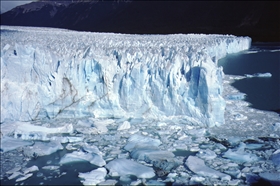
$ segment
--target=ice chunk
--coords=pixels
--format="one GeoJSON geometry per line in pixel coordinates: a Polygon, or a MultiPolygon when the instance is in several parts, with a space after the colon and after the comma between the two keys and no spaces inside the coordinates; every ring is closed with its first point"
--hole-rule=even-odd
{"type": "Polygon", "coordinates": [[[100,155],[93,153],[87,153],[80,151],[74,151],[74,152],[66,154],[62,157],[59,163],[61,164],[65,164],[74,162],[87,161],[94,165],[101,167],[105,165],[106,163],[100,155]]]}
{"type": "Polygon", "coordinates": [[[223,157],[231,159],[235,161],[243,163],[246,162],[252,162],[256,161],[260,159],[257,155],[247,152],[245,152],[245,150],[246,144],[244,143],[240,143],[239,147],[235,150],[230,149],[224,153],[223,157]]]}
{"type": "Polygon", "coordinates": [[[251,75],[249,74],[245,74],[245,77],[249,78],[256,77],[264,77],[265,78],[272,77],[272,74],[268,72],[266,73],[256,73],[251,75]]]}
{"type": "Polygon", "coordinates": [[[22,175],[24,175],[20,172],[13,172],[12,175],[11,175],[7,178],[10,180],[18,177],[22,175]]]}
{"type": "Polygon", "coordinates": [[[197,157],[193,156],[189,156],[185,163],[188,168],[195,173],[202,176],[213,178],[221,178],[223,180],[228,180],[228,181],[232,178],[229,175],[219,172],[211,168],[206,166],[203,160],[197,157]]]}
{"type": "Polygon", "coordinates": [[[190,185],[196,185],[201,182],[205,180],[205,178],[200,176],[195,175],[191,177],[190,181],[190,185]]]}
{"type": "Polygon", "coordinates": [[[230,94],[226,96],[227,99],[232,100],[242,100],[246,98],[246,94],[244,93],[237,93],[235,94],[230,94]]]}
{"type": "Polygon", "coordinates": [[[225,174],[226,173],[236,178],[240,178],[241,176],[241,171],[239,169],[235,168],[231,168],[227,170],[225,170],[225,174]]]}
{"type": "Polygon", "coordinates": [[[17,147],[21,147],[28,146],[34,144],[34,142],[29,141],[25,141],[21,139],[17,139],[5,136],[4,135],[1,139],[1,150],[4,152],[10,151],[19,148],[17,147]]]}
{"type": "Polygon", "coordinates": [[[205,150],[200,150],[198,154],[196,155],[199,157],[203,159],[208,160],[216,158],[216,156],[217,156],[215,152],[210,150],[211,149],[207,149],[205,150]]]}
{"type": "Polygon", "coordinates": [[[112,186],[116,185],[118,181],[110,179],[99,183],[98,182],[98,186],[112,186]]]}
{"type": "Polygon", "coordinates": [[[24,176],[17,179],[16,178],[16,182],[23,181],[27,179],[33,175],[33,173],[31,173],[24,175],[24,176]]]}
{"type": "Polygon", "coordinates": [[[73,133],[73,125],[71,124],[65,124],[65,125],[61,127],[51,128],[42,126],[34,125],[31,124],[26,122],[27,123],[23,122],[21,124],[20,122],[14,132],[14,137],[16,138],[20,138],[26,140],[49,140],[49,138],[47,138],[47,134],[54,134],[69,133],[73,133]]]}
{"type": "Polygon", "coordinates": [[[172,152],[166,151],[162,151],[155,148],[139,148],[141,149],[135,148],[131,153],[131,157],[139,161],[144,161],[147,163],[151,163],[155,167],[158,169],[168,172],[172,169],[176,167],[181,163],[177,161],[176,162],[175,156],[172,152]]]}
{"type": "Polygon", "coordinates": [[[127,121],[122,122],[124,123],[120,123],[117,130],[125,130],[130,128],[131,126],[129,122],[127,121]]]}
{"type": "Polygon", "coordinates": [[[151,178],[155,176],[154,170],[151,168],[140,164],[131,160],[123,159],[115,159],[107,164],[105,167],[111,172],[108,173],[112,176],[120,176],[133,175],[139,178],[151,178]]]}
{"type": "Polygon", "coordinates": [[[42,169],[47,170],[57,170],[61,167],[58,166],[50,165],[46,166],[43,166],[42,169]]]}
{"type": "Polygon", "coordinates": [[[78,176],[83,179],[85,180],[80,181],[84,184],[82,185],[96,185],[106,180],[105,179],[105,178],[107,174],[107,172],[105,168],[100,168],[96,169],[91,171],[92,172],[84,173],[79,173],[79,175],[78,176]]]}
{"type": "Polygon", "coordinates": [[[87,143],[81,143],[83,144],[79,144],[81,145],[83,150],[89,153],[93,153],[98,155],[101,156],[102,156],[102,152],[100,152],[98,148],[94,145],[91,145],[87,143]]]}
{"type": "Polygon", "coordinates": [[[161,141],[160,140],[148,137],[137,134],[132,135],[128,140],[128,144],[124,147],[125,150],[130,151],[135,148],[148,147],[158,147],[161,143],[161,141]]]}
{"type": "Polygon", "coordinates": [[[32,146],[25,147],[23,150],[24,155],[28,157],[35,158],[39,157],[37,156],[42,156],[49,155],[59,150],[61,150],[63,149],[63,145],[62,147],[61,143],[55,141],[52,141],[48,142],[34,142],[36,143],[32,146]]]}
{"type": "Polygon", "coordinates": [[[24,175],[25,174],[32,172],[39,171],[39,168],[35,165],[34,165],[30,167],[25,169],[24,171],[24,175]]]}

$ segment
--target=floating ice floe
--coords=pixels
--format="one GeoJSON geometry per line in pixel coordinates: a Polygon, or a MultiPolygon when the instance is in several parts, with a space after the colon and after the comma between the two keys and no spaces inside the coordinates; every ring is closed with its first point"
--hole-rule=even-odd
{"type": "Polygon", "coordinates": [[[33,173],[29,173],[25,175],[24,176],[19,178],[15,180],[16,182],[23,181],[27,179],[33,175],[33,173]]]}
{"type": "Polygon", "coordinates": [[[24,171],[24,175],[25,174],[32,172],[39,171],[39,168],[35,165],[34,165],[30,167],[25,169],[24,171]]]}
{"type": "Polygon", "coordinates": [[[161,143],[162,142],[158,139],[156,139],[149,137],[144,136],[137,134],[132,135],[128,140],[128,142],[127,144],[124,148],[125,150],[130,151],[135,148],[148,147],[158,147],[161,143]]]}
{"type": "Polygon", "coordinates": [[[266,73],[257,73],[250,75],[252,74],[245,74],[245,77],[250,78],[256,77],[260,77],[263,78],[261,77],[266,78],[272,77],[272,74],[268,72],[266,73]]]}
{"type": "Polygon", "coordinates": [[[96,169],[91,171],[92,172],[83,173],[79,173],[79,175],[78,176],[84,180],[82,180],[80,181],[84,184],[82,185],[96,185],[100,183],[105,181],[105,177],[107,174],[107,170],[104,168],[100,168],[96,169]]]}
{"type": "Polygon", "coordinates": [[[46,136],[49,134],[56,134],[69,133],[73,133],[73,125],[71,124],[65,124],[65,125],[61,127],[57,127],[51,128],[42,126],[34,125],[33,125],[28,122],[17,122],[17,126],[14,131],[14,138],[20,138],[26,140],[41,140],[45,141],[50,139],[46,136]]]}
{"type": "Polygon", "coordinates": [[[109,171],[110,176],[120,176],[133,175],[139,178],[151,178],[155,176],[154,170],[151,168],[138,163],[131,160],[125,159],[115,159],[110,162],[105,166],[109,171]]]}
{"type": "Polygon", "coordinates": [[[246,162],[253,162],[261,159],[256,155],[245,151],[246,144],[244,143],[240,143],[239,147],[235,150],[230,149],[224,153],[223,157],[228,158],[235,161],[243,163],[246,162]]]}
{"type": "Polygon", "coordinates": [[[230,94],[226,96],[227,99],[232,100],[242,100],[246,98],[246,94],[244,93],[236,93],[234,94],[230,94]]]}
{"type": "Polygon", "coordinates": [[[17,139],[10,137],[6,136],[2,136],[4,137],[1,137],[1,150],[4,152],[10,151],[16,149],[20,147],[30,146],[31,145],[35,143],[31,141],[26,141],[21,139],[17,139]]]}
{"type": "Polygon", "coordinates": [[[59,150],[63,150],[63,145],[62,147],[61,143],[54,141],[46,142],[42,142],[36,141],[34,145],[32,146],[28,146],[23,148],[23,152],[25,156],[33,158],[37,158],[38,156],[42,156],[49,155],[59,150]]]}
{"type": "Polygon", "coordinates": [[[203,160],[197,157],[193,156],[189,156],[185,163],[188,168],[195,173],[202,176],[213,178],[221,178],[223,180],[227,180],[227,181],[231,180],[231,177],[228,175],[215,170],[211,168],[206,166],[203,160]]]}
{"type": "Polygon", "coordinates": [[[120,123],[117,129],[118,130],[123,130],[130,129],[131,126],[129,122],[127,121],[122,122],[124,123],[120,123]]]}
{"type": "Polygon", "coordinates": [[[93,153],[87,153],[80,151],[74,151],[74,152],[66,154],[62,157],[59,163],[62,164],[72,163],[75,162],[87,161],[94,165],[101,167],[105,165],[106,163],[100,155],[93,153]]]}
{"type": "Polygon", "coordinates": [[[98,183],[98,186],[112,186],[116,185],[118,181],[111,179],[98,183]]]}
{"type": "Polygon", "coordinates": [[[209,149],[205,149],[207,150],[200,150],[198,154],[196,155],[199,157],[206,160],[210,160],[216,158],[217,156],[215,152],[209,149]]]}

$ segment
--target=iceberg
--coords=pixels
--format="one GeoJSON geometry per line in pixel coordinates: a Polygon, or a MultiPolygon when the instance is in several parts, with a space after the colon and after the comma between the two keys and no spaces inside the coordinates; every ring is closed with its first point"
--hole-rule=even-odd
{"type": "Polygon", "coordinates": [[[227,180],[227,181],[231,180],[231,177],[228,175],[215,170],[205,165],[204,160],[201,159],[197,157],[193,156],[189,156],[185,163],[188,168],[195,173],[201,176],[203,176],[213,178],[221,178],[223,180],[227,180]]]}
{"type": "Polygon", "coordinates": [[[83,117],[106,118],[161,118],[173,116],[185,117],[194,123],[205,126],[212,126],[224,124],[224,116],[225,102],[222,96],[223,88],[223,69],[217,67],[217,60],[228,54],[248,49],[252,40],[248,37],[239,37],[228,35],[182,34],[160,35],[138,35],[80,32],[60,29],[23,27],[1,26],[1,30],[6,30],[1,35],[1,122],[10,121],[28,121],[47,118],[62,118],[83,117]]]}
{"type": "Polygon", "coordinates": [[[83,184],[84,185],[96,185],[106,180],[105,179],[105,178],[107,174],[107,172],[105,168],[100,168],[96,169],[90,172],[84,173],[79,173],[78,177],[84,179],[81,181],[83,184]]]}
{"type": "Polygon", "coordinates": [[[151,168],[138,163],[131,160],[125,159],[116,159],[110,162],[106,165],[105,166],[109,171],[109,175],[114,176],[122,176],[133,175],[139,178],[151,178],[155,176],[154,170],[151,168]]]}
{"type": "Polygon", "coordinates": [[[249,74],[245,74],[245,77],[249,78],[258,77],[263,78],[267,78],[272,77],[272,74],[268,72],[266,73],[261,73],[249,74]]]}

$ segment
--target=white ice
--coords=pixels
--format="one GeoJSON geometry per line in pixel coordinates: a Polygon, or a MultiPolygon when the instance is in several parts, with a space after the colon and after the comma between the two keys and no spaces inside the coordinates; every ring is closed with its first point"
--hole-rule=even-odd
{"type": "MultiPolygon", "coordinates": [[[[45,118],[93,117],[98,118],[161,118],[175,116],[183,117],[196,124],[211,126],[223,124],[225,104],[222,94],[223,90],[222,79],[223,75],[222,68],[218,68],[216,62],[227,54],[241,51],[249,48],[252,40],[248,37],[237,37],[230,35],[180,34],[168,35],[134,35],[102,33],[79,32],[59,29],[23,27],[1,26],[1,66],[1,122],[12,120],[27,121],[45,118]]],[[[97,133],[106,132],[106,128],[97,128],[97,133]]]]}
{"type": "Polygon", "coordinates": [[[49,155],[59,150],[62,150],[63,148],[64,147],[60,143],[56,141],[44,142],[36,141],[34,145],[25,147],[23,148],[23,152],[25,156],[33,158],[37,158],[38,156],[42,156],[49,155]]]}
{"type": "Polygon", "coordinates": [[[268,72],[266,73],[261,73],[249,74],[245,74],[245,77],[249,78],[258,77],[263,78],[267,78],[272,77],[272,74],[268,72]]]}
{"type": "Polygon", "coordinates": [[[195,173],[202,176],[213,178],[221,178],[223,180],[229,180],[232,178],[229,175],[222,173],[211,168],[205,165],[204,161],[201,159],[197,157],[193,156],[189,156],[185,163],[188,168],[195,173]]]}
{"type": "Polygon", "coordinates": [[[155,139],[150,137],[146,137],[142,135],[137,134],[133,134],[128,140],[128,141],[127,145],[124,148],[125,150],[130,151],[136,148],[153,147],[158,147],[161,143],[162,142],[158,139],[155,139]]]}
{"type": "Polygon", "coordinates": [[[20,147],[28,146],[33,144],[33,142],[29,141],[25,141],[21,139],[16,139],[11,137],[5,136],[4,135],[1,139],[1,149],[4,153],[5,152],[16,149],[20,147]]]}
{"type": "Polygon", "coordinates": [[[112,176],[120,176],[133,175],[139,178],[151,178],[155,176],[154,170],[151,168],[138,163],[131,160],[125,159],[115,159],[107,164],[105,167],[111,172],[108,173],[112,176]]]}
{"type": "Polygon", "coordinates": [[[231,159],[235,161],[244,163],[245,162],[253,162],[261,159],[256,155],[249,152],[246,152],[245,150],[246,144],[242,143],[241,142],[238,148],[233,150],[231,149],[230,149],[224,153],[223,157],[231,159]]]}
{"type": "Polygon", "coordinates": [[[100,183],[101,182],[105,181],[105,177],[107,174],[107,172],[105,168],[100,168],[96,169],[91,171],[92,172],[84,173],[79,173],[79,177],[83,179],[81,182],[84,184],[82,185],[96,185],[100,183]]]}
{"type": "Polygon", "coordinates": [[[72,163],[75,162],[87,161],[94,165],[101,167],[105,165],[106,163],[100,155],[93,153],[87,153],[80,151],[74,151],[74,152],[66,154],[62,157],[59,163],[62,164],[72,163]]]}

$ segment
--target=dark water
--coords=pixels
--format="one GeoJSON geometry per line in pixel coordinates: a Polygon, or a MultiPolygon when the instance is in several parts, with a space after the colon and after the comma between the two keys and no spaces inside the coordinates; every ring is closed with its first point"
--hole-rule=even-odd
{"type": "Polygon", "coordinates": [[[18,182],[19,183],[15,182],[15,179],[9,180],[5,178],[1,181],[1,185],[35,185],[82,185],[81,180],[78,176],[79,173],[89,172],[99,167],[97,167],[93,165],[88,162],[79,162],[66,164],[61,166],[59,164],[60,159],[67,153],[69,153],[72,151],[69,151],[64,148],[64,150],[60,150],[50,155],[39,157],[35,159],[29,161],[26,167],[30,167],[34,165],[38,166],[39,170],[40,171],[34,172],[33,176],[29,178],[26,180],[18,182]],[[41,168],[44,166],[50,166],[48,165],[60,166],[58,170],[45,170],[41,168]]]}
{"type": "Polygon", "coordinates": [[[272,74],[272,77],[268,78],[261,78],[257,77],[251,78],[245,78],[240,80],[236,80],[232,85],[240,91],[247,94],[247,96],[245,100],[251,103],[251,107],[263,110],[267,110],[280,112],[280,43],[253,43],[251,48],[247,51],[229,55],[219,61],[218,65],[223,67],[225,74],[234,75],[239,75],[259,73],[264,73],[268,72],[272,74]]]}

